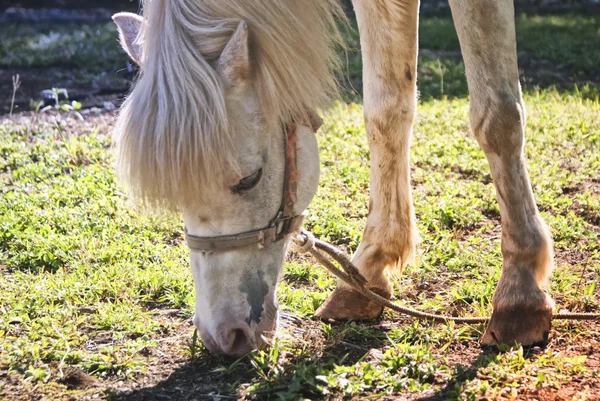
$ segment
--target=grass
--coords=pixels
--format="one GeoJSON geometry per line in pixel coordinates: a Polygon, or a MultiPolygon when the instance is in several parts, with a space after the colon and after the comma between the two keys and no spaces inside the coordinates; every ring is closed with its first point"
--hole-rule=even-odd
{"type": "Polygon", "coordinates": [[[126,57],[117,44],[116,35],[116,27],[112,22],[83,25],[68,23],[50,25],[43,23],[34,25],[8,24],[2,27],[3,38],[0,44],[0,66],[7,67],[76,67],[99,72],[109,69],[123,68],[126,57]]]}
{"type": "MultiPolygon", "coordinates": [[[[523,14],[516,17],[516,28],[518,40],[518,50],[533,53],[537,58],[561,62],[582,72],[597,71],[597,44],[600,39],[600,33],[599,29],[600,19],[599,15],[569,15],[543,16],[530,16],[523,14]],[[548,38],[552,38],[552,44],[548,43],[548,38]]],[[[429,17],[421,20],[420,34],[422,43],[426,43],[428,48],[439,50],[454,50],[459,48],[458,38],[451,19],[444,17],[429,17]]]]}
{"type": "MultiPolygon", "coordinates": [[[[292,254],[286,265],[278,296],[283,316],[276,346],[235,361],[208,354],[187,323],[193,312],[193,287],[179,215],[149,214],[132,203],[115,180],[109,148],[112,117],[107,115],[81,123],[64,113],[20,116],[2,121],[0,130],[0,398],[82,399],[95,393],[106,399],[185,399],[181,389],[192,388],[199,394],[258,399],[338,398],[379,398],[390,394],[412,398],[436,396],[440,399],[543,398],[557,392],[574,399],[592,398],[600,383],[598,376],[600,326],[576,322],[555,324],[553,340],[547,349],[529,351],[516,347],[503,354],[480,352],[477,343],[484,327],[420,323],[387,313],[377,322],[328,325],[311,319],[313,312],[334,287],[336,281],[306,258],[292,254]],[[92,376],[97,384],[91,388],[70,384],[66,379],[73,368],[92,376]]],[[[469,133],[462,61],[445,57],[421,60],[419,79],[421,94],[411,156],[414,201],[421,237],[417,262],[395,279],[397,301],[419,309],[465,315],[487,315],[500,270],[499,212],[485,157],[469,133]]],[[[526,156],[538,204],[555,237],[558,266],[551,287],[559,308],[574,311],[600,311],[600,299],[596,285],[600,271],[600,181],[600,104],[590,88],[528,90],[524,96],[528,109],[526,156]]],[[[339,103],[324,112],[325,122],[319,134],[322,174],[319,191],[309,210],[305,225],[317,235],[353,252],[360,240],[368,203],[368,148],[360,103],[355,94],[348,96],[357,102],[339,103]]],[[[598,44],[592,17],[520,17],[520,34],[536,27],[571,46],[537,49],[534,36],[522,36],[521,48],[532,47],[540,57],[575,60],[581,49],[598,44]]],[[[447,19],[424,19],[420,24],[424,48],[455,51],[447,19]]],[[[349,53],[351,80],[361,71],[353,52],[349,53]]],[[[70,62],[88,66],[91,60],[76,55],[70,62]]],[[[50,51],[41,58],[40,65],[53,64],[50,51]]],[[[573,65],[587,71],[584,58],[573,65]]],[[[97,37],[115,45],[115,37],[97,37]]],[[[585,55],[599,62],[600,54],[585,55]]]]}
{"type": "MultiPolygon", "coordinates": [[[[23,83],[22,87],[17,94],[17,110],[27,110],[39,107],[40,91],[56,88],[68,88],[70,95],[96,92],[101,89],[126,88],[133,74],[133,67],[129,65],[127,56],[118,45],[116,25],[108,23],[84,24],[63,23],[51,25],[44,23],[30,25],[10,23],[0,26],[1,39],[0,44],[0,67],[8,75],[19,74],[23,83]]],[[[7,79],[4,85],[0,79],[0,92],[12,90],[7,79]]],[[[6,106],[13,106],[8,101],[6,106]]]]}
{"type": "MultiPolygon", "coordinates": [[[[557,87],[561,91],[578,92],[582,97],[594,100],[600,96],[597,83],[600,78],[597,67],[600,60],[597,49],[600,44],[599,15],[591,15],[529,16],[524,14],[516,17],[516,28],[520,67],[526,67],[521,79],[525,89],[532,91],[557,87]]],[[[426,100],[468,96],[468,92],[458,38],[451,17],[420,17],[419,38],[420,49],[418,71],[418,78],[420,98],[426,100]]],[[[348,51],[346,67],[341,79],[351,93],[346,99],[355,100],[362,90],[361,75],[362,70],[357,27],[354,31],[348,34],[348,51]]]]}

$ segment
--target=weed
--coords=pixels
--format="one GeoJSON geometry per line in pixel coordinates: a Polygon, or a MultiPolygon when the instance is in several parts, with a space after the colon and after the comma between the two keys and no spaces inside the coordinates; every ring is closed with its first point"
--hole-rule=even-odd
{"type": "Polygon", "coordinates": [[[11,117],[13,113],[17,90],[18,90],[21,84],[20,78],[19,74],[17,74],[12,77],[13,91],[12,96],[10,109],[10,113],[11,117]]]}

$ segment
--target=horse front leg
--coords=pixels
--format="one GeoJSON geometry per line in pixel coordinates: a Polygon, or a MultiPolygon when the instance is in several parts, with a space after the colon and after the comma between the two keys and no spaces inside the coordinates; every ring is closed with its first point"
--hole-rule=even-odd
{"type": "Polygon", "coordinates": [[[525,114],[518,74],[513,0],[450,0],[451,7],[465,63],[470,96],[470,117],[472,131],[488,159],[500,207],[502,230],[501,240],[503,259],[502,273],[493,298],[493,312],[492,319],[481,341],[486,344],[503,343],[513,343],[530,344],[547,341],[554,304],[547,290],[553,266],[553,249],[551,236],[537,208],[526,168],[526,163],[523,150],[524,140],[525,114]]]}
{"type": "MultiPolygon", "coordinates": [[[[388,298],[392,296],[392,286],[385,274],[386,269],[400,269],[413,258],[417,235],[410,185],[410,167],[409,163],[410,141],[416,106],[416,71],[417,62],[418,0],[354,0],[360,35],[363,61],[364,110],[366,128],[369,141],[371,162],[370,195],[369,213],[361,242],[353,260],[367,280],[369,288],[388,298]]],[[[325,319],[350,319],[359,320],[376,318],[384,309],[341,282],[330,297],[315,314],[325,319]]]]}

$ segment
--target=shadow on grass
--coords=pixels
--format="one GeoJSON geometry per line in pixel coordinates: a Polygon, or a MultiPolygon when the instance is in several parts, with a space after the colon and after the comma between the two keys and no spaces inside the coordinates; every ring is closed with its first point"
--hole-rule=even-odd
{"type": "Polygon", "coordinates": [[[486,367],[492,362],[493,362],[498,353],[497,351],[489,349],[484,349],[476,358],[472,359],[470,365],[457,364],[453,367],[455,372],[454,377],[450,380],[441,388],[437,390],[434,394],[415,399],[419,401],[441,401],[451,399],[460,399],[460,389],[467,382],[474,379],[477,375],[479,370],[486,367]]]}
{"type": "MultiPolygon", "coordinates": [[[[284,368],[252,356],[236,361],[212,355],[206,354],[195,362],[187,362],[171,372],[165,380],[131,391],[111,394],[110,400],[130,401],[187,400],[225,400],[232,399],[283,400],[303,398],[312,399],[330,399],[318,387],[316,376],[323,374],[323,370],[334,370],[334,365],[353,366],[362,362],[372,349],[383,349],[391,345],[383,332],[377,337],[360,340],[360,333],[346,330],[347,326],[341,325],[341,332],[336,333],[332,343],[326,346],[316,355],[305,352],[285,362],[284,368]],[[250,386],[245,386],[241,383],[254,383],[250,386]]],[[[437,401],[459,399],[464,386],[478,376],[479,371],[496,362],[501,354],[496,348],[484,347],[478,354],[466,358],[452,366],[453,370],[450,380],[435,389],[435,392],[415,399],[421,401],[437,401]]],[[[529,358],[540,353],[540,348],[535,347],[525,351],[525,358],[529,358]]],[[[353,399],[383,394],[357,393],[353,399]]],[[[398,391],[391,394],[391,397],[414,394],[398,391]]],[[[337,399],[342,393],[332,393],[332,398],[337,399]]],[[[362,327],[358,330],[374,330],[369,328],[362,327]]]]}
{"type": "MultiPolygon", "coordinates": [[[[0,29],[4,38],[0,47],[0,88],[6,93],[12,93],[12,77],[20,73],[22,84],[16,95],[18,110],[30,110],[30,100],[39,101],[40,90],[56,87],[68,88],[72,100],[79,100],[86,107],[99,107],[108,99],[98,98],[106,93],[126,95],[135,74],[127,71],[132,68],[127,57],[117,44],[116,26],[108,22],[95,24],[7,24],[0,29]],[[38,42],[46,45],[37,47],[38,42]]],[[[600,53],[596,51],[600,44],[600,36],[596,33],[600,15],[567,14],[565,15],[539,17],[519,14],[516,21],[520,76],[525,91],[556,88],[559,92],[580,92],[583,98],[597,99],[600,95],[600,71],[597,67],[600,62],[600,53]]],[[[419,32],[420,57],[418,68],[418,89],[422,100],[449,98],[468,96],[463,62],[453,21],[449,16],[437,17],[421,16],[419,32]]],[[[347,101],[362,102],[362,64],[357,26],[354,21],[351,27],[342,29],[347,51],[342,56],[342,68],[338,75],[342,90],[342,98],[347,101]]],[[[0,103],[0,111],[9,112],[11,97],[7,95],[0,103]]],[[[121,99],[109,98],[118,106],[121,99]]]]}
{"type": "Polygon", "coordinates": [[[126,392],[111,392],[109,399],[123,401],[197,400],[257,399],[261,400],[280,399],[296,399],[300,396],[310,399],[324,398],[318,387],[319,383],[315,376],[324,373],[322,369],[333,370],[334,364],[348,366],[352,366],[364,359],[371,349],[380,349],[390,345],[384,332],[344,323],[335,326],[330,339],[315,338],[315,344],[307,344],[308,349],[284,362],[284,366],[264,360],[258,352],[237,361],[219,356],[205,354],[195,362],[187,362],[170,373],[167,379],[146,387],[126,392]],[[319,351],[310,348],[320,343],[322,347],[319,351]],[[369,329],[370,335],[365,338],[360,334],[369,329]],[[243,387],[243,383],[252,383],[251,387],[243,387]]]}
{"type": "MultiPolygon", "coordinates": [[[[588,72],[578,70],[561,63],[538,58],[530,52],[519,52],[518,61],[520,80],[524,92],[544,91],[549,90],[569,94],[577,94],[584,99],[598,99],[600,95],[600,70],[588,72]]],[[[425,101],[434,99],[453,98],[466,98],[469,94],[465,74],[465,68],[460,51],[448,50],[433,50],[422,47],[418,63],[417,88],[420,100],[425,101]]],[[[362,103],[363,93],[361,74],[347,73],[343,76],[339,76],[338,80],[341,84],[343,100],[362,103]]],[[[354,70],[361,70],[362,66],[354,66],[354,70]]]]}
{"type": "MultiPolygon", "coordinates": [[[[112,400],[126,401],[252,399],[266,400],[277,399],[285,400],[302,398],[315,399],[327,399],[332,398],[323,394],[319,386],[325,384],[318,381],[317,376],[334,370],[336,366],[356,366],[370,356],[373,350],[383,350],[391,345],[383,331],[376,332],[376,326],[358,326],[358,331],[348,330],[349,325],[339,325],[323,348],[316,352],[306,351],[284,362],[283,366],[260,358],[255,354],[238,361],[231,360],[207,354],[195,362],[188,362],[172,371],[165,380],[131,391],[112,394],[112,400]],[[248,386],[242,383],[253,383],[248,386]]],[[[450,379],[446,383],[438,384],[433,392],[429,391],[426,395],[416,399],[423,401],[437,401],[460,398],[465,385],[477,377],[480,370],[496,362],[501,354],[496,348],[484,347],[477,355],[467,356],[452,366],[453,372],[450,379]]],[[[354,395],[354,400],[363,397],[380,395],[381,388],[373,393],[358,393],[354,395]]],[[[525,352],[526,358],[539,354],[539,347],[525,352]]],[[[408,392],[396,391],[390,396],[416,395],[408,392]]],[[[343,394],[334,392],[331,396],[336,399],[343,394]]]]}
{"type": "MultiPolygon", "coordinates": [[[[530,91],[554,89],[560,92],[577,93],[583,98],[596,99],[600,96],[600,71],[597,67],[600,62],[600,54],[596,50],[600,44],[600,36],[596,33],[600,15],[588,15],[571,13],[562,15],[541,17],[523,14],[516,16],[516,25],[519,72],[524,91],[530,91]]],[[[422,16],[420,20],[419,33],[419,56],[417,80],[418,90],[422,100],[449,98],[463,98],[468,96],[464,65],[455,28],[451,16],[437,17],[422,16]]],[[[345,31],[347,49],[342,70],[339,76],[345,100],[359,102],[362,98],[362,66],[357,26],[345,31]]]]}
{"type": "MultiPolygon", "coordinates": [[[[455,400],[461,399],[463,386],[477,377],[479,370],[488,367],[491,363],[496,362],[499,356],[503,353],[510,350],[511,347],[503,346],[501,351],[497,347],[483,346],[478,356],[471,359],[470,364],[457,363],[454,367],[454,373],[452,377],[444,386],[439,388],[434,394],[415,399],[418,401],[432,401],[455,400]]],[[[537,346],[524,347],[524,359],[530,359],[540,353],[541,348],[537,346]]]]}

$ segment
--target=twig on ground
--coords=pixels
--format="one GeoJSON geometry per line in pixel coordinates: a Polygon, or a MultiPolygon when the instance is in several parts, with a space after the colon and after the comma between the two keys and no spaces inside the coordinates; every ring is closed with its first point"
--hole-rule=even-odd
{"type": "Polygon", "coordinates": [[[582,264],[582,267],[580,276],[575,292],[577,294],[579,294],[579,291],[584,278],[585,271],[586,267],[586,264],[582,264]]]}

